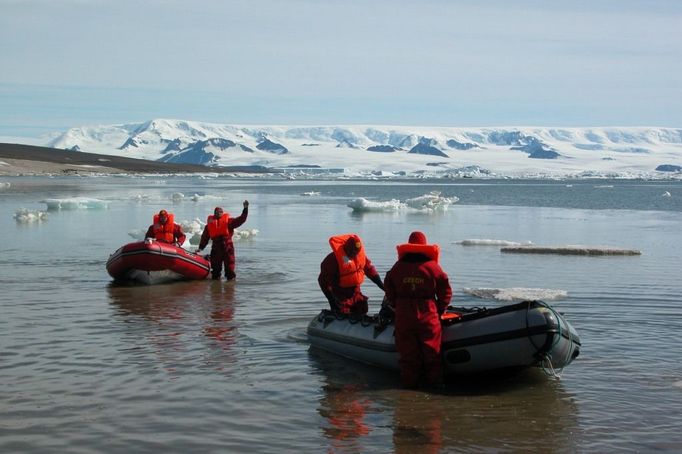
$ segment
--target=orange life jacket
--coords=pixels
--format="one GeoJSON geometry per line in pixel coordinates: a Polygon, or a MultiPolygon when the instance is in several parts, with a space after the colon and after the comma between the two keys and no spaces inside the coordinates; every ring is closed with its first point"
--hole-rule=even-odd
{"type": "Polygon", "coordinates": [[[153,216],[153,230],[154,238],[158,241],[169,243],[174,243],[174,216],[171,212],[167,214],[167,220],[165,224],[161,224],[160,222],[158,213],[153,216]]]}
{"type": "Polygon", "coordinates": [[[401,244],[397,246],[398,258],[401,259],[405,254],[412,253],[422,254],[426,256],[430,259],[438,262],[439,258],[439,254],[440,250],[439,245],[435,244],[429,244],[425,245],[417,244],[407,243],[405,244],[401,244]]]}
{"type": "Polygon", "coordinates": [[[207,219],[207,226],[209,235],[211,239],[223,236],[228,236],[229,232],[228,231],[229,216],[227,213],[223,213],[218,220],[215,219],[214,215],[209,215],[207,219]]]}
{"type": "Polygon", "coordinates": [[[363,281],[365,276],[364,269],[366,262],[366,255],[360,239],[357,235],[353,234],[333,236],[329,239],[329,243],[336,258],[339,270],[339,274],[340,278],[339,283],[339,287],[354,287],[360,285],[363,281]],[[360,250],[354,258],[349,258],[344,250],[344,246],[346,242],[350,237],[361,244],[360,250]]]}

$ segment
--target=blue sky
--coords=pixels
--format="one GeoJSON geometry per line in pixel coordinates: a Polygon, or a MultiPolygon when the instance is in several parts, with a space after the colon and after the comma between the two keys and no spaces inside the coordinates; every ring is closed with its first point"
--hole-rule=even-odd
{"type": "Polygon", "coordinates": [[[404,0],[183,0],[0,0],[0,135],[33,135],[80,125],[136,122],[159,117],[237,124],[373,124],[455,126],[682,126],[682,2],[675,0],[508,1],[404,0]]]}

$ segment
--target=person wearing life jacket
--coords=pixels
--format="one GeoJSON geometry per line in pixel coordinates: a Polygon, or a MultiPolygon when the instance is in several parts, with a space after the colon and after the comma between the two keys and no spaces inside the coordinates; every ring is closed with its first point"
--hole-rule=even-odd
{"type": "Polygon", "coordinates": [[[201,253],[211,239],[212,245],[210,256],[212,279],[220,279],[223,265],[225,269],[225,276],[227,280],[233,280],[236,276],[235,270],[236,264],[234,246],[232,238],[235,229],[242,225],[247,220],[249,203],[247,199],[243,203],[243,210],[240,216],[232,218],[219,207],[214,208],[214,214],[208,216],[206,225],[202,233],[197,253],[201,253]]]}
{"type": "Polygon", "coordinates": [[[332,311],[344,314],[362,315],[368,313],[368,297],[361,293],[361,285],[366,276],[376,284],[380,289],[384,289],[380,276],[366,254],[360,238],[354,234],[332,236],[328,241],[333,251],[325,257],[320,266],[320,273],[318,277],[318,283],[322,291],[329,302],[332,311]]]}
{"type": "Polygon", "coordinates": [[[145,235],[145,238],[153,238],[158,241],[168,243],[180,247],[185,241],[186,237],[180,225],[174,223],[174,216],[171,212],[170,215],[164,208],[158,212],[160,213],[154,215],[153,219],[153,223],[148,229],[145,235]]]}
{"type": "Polygon", "coordinates": [[[444,312],[451,300],[452,294],[448,276],[439,265],[439,245],[427,243],[426,237],[422,232],[416,231],[409,236],[408,244],[397,245],[398,260],[386,275],[384,282],[386,294],[386,303],[395,313],[395,335],[396,347],[398,351],[402,385],[407,388],[415,388],[419,383],[421,375],[425,375],[427,384],[435,386],[442,384],[442,366],[440,357],[441,337],[440,315],[444,312]]]}

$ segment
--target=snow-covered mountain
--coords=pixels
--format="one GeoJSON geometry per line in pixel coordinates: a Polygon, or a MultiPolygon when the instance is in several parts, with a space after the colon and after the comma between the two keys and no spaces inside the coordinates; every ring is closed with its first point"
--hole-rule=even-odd
{"type": "Polygon", "coordinates": [[[602,176],[631,178],[682,177],[682,129],[647,127],[571,128],[515,127],[484,127],[478,128],[378,126],[235,126],[178,120],[156,119],[144,123],[72,128],[46,144],[51,147],[177,163],[189,163],[217,166],[255,165],[310,173],[341,172],[347,175],[372,174],[417,176],[580,177],[602,176]]]}

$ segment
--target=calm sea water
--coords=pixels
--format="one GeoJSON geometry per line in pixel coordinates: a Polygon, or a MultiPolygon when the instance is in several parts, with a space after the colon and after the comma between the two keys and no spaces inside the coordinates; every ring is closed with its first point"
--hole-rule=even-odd
{"type": "MultiPolygon", "coordinates": [[[[0,452],[411,452],[542,452],[677,451],[682,447],[681,280],[679,247],[682,222],[682,184],[672,182],[602,181],[540,182],[466,180],[451,182],[317,182],[182,178],[23,178],[5,178],[12,186],[0,192],[0,228],[3,233],[0,266],[0,452]],[[461,289],[522,287],[566,290],[568,298],[552,302],[581,333],[583,352],[557,382],[537,370],[518,376],[454,384],[441,392],[403,391],[394,374],[311,350],[304,331],[309,320],[325,305],[315,282],[330,234],[359,232],[382,276],[395,260],[395,246],[417,228],[442,247],[442,265],[450,275],[457,305],[495,306],[504,303],[467,296],[461,289]],[[173,210],[177,220],[202,219],[218,204],[237,215],[245,198],[252,203],[246,228],[260,230],[254,239],[237,241],[238,279],[234,284],[210,281],[148,286],[113,286],[104,267],[109,254],[130,240],[128,230],[145,229],[161,206],[173,210]],[[585,244],[640,249],[643,255],[632,257],[594,257],[502,254],[497,247],[463,247],[453,243],[474,237],[554,245],[585,244]],[[346,205],[354,196],[380,200],[413,198],[434,190],[462,200],[443,213],[353,213],[346,205]],[[44,209],[44,198],[92,197],[107,201],[109,208],[50,212],[47,222],[18,225],[11,216],[18,208],[44,209]],[[175,192],[200,196],[197,201],[170,202],[175,192]],[[320,196],[300,195],[317,190],[320,196]]],[[[382,294],[371,284],[366,287],[372,310],[377,310],[382,294]]]]}

